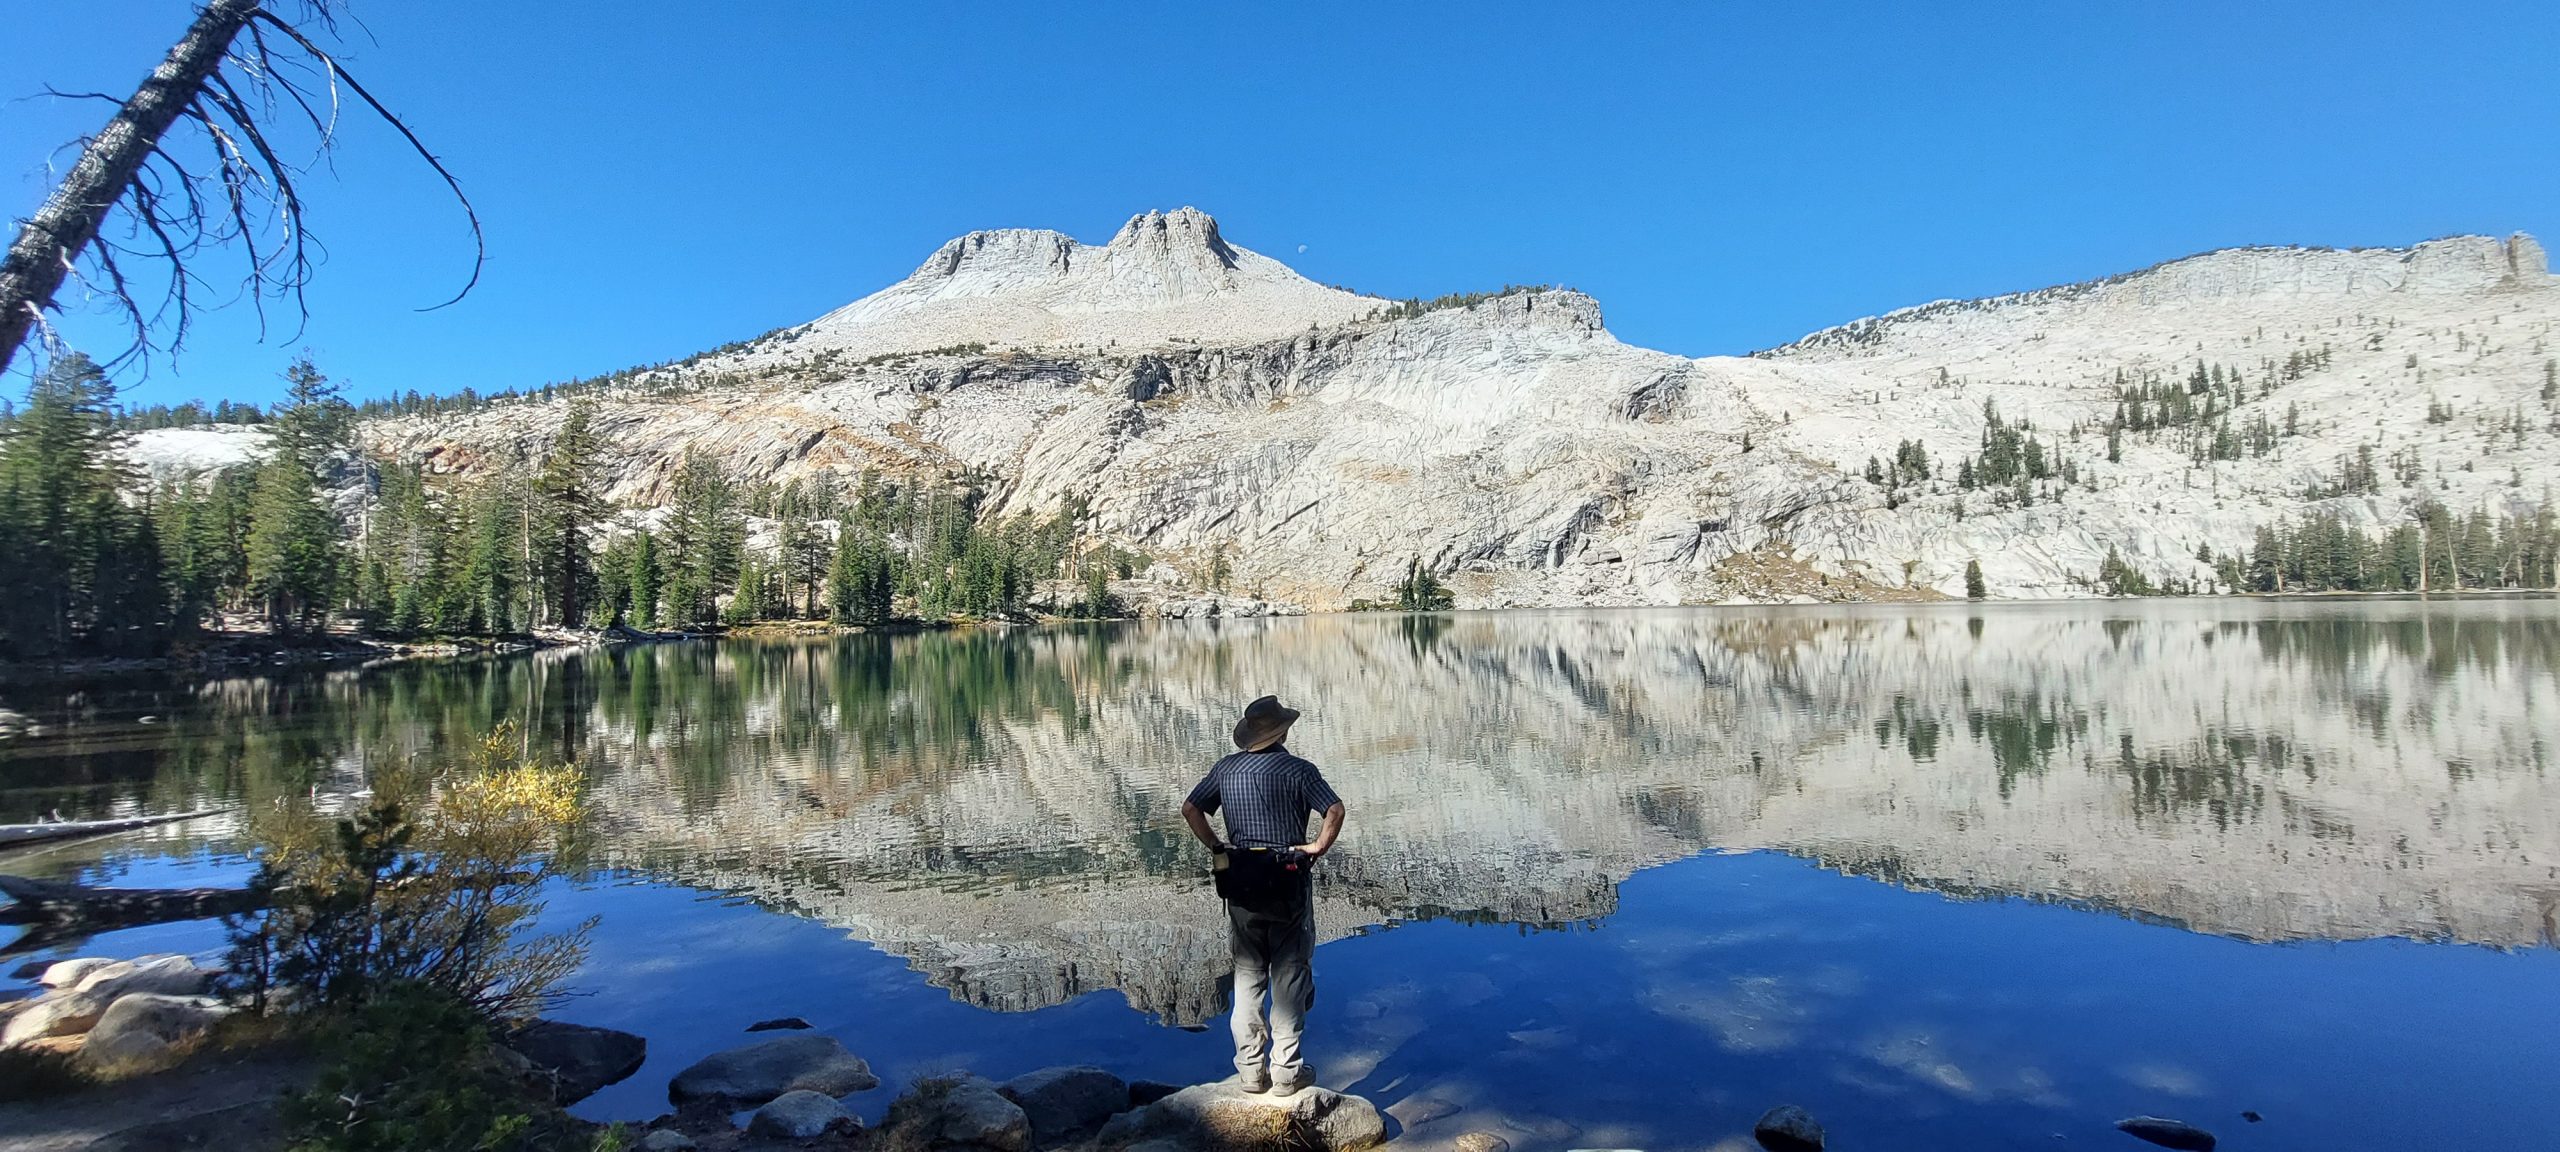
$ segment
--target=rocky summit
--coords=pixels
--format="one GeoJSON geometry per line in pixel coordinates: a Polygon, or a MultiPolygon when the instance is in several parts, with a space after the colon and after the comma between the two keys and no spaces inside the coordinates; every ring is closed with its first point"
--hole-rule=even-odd
{"type": "MultiPolygon", "coordinates": [[[[864,474],[962,478],[987,486],[993,514],[1042,513],[1082,500],[1087,534],[1160,560],[1159,582],[1183,584],[1223,554],[1232,591],[1317,610],[1381,597],[1415,559],[1444,575],[1462,607],[1961,597],[1973,563],[1992,598],[2089,595],[2111,550],[2146,581],[2212,585],[2216,558],[2248,549],[2258,529],[2320,513],[2368,530],[2404,523],[2423,505],[2521,517],[2560,475],[2551,384],[2560,293],[2532,238],[2457,237],[2386,249],[2246,248],[2209,253],[2102,280],[1976,300],[1941,301],[1852,322],[1752,356],[1689,358],[1620,343],[1589,296],[1550,287],[1397,302],[1319,285],[1231,240],[1204,212],[1143,213],[1099,247],[1047,230],[978,231],[946,243],[905,279],[808,323],[625,377],[595,396],[616,498],[643,509],[662,501],[684,450],[704,449],[746,482],[864,474]]],[[[540,450],[568,408],[558,399],[510,400],[460,414],[379,418],[360,430],[370,450],[460,476],[540,450]]],[[[187,429],[142,434],[134,452],[158,472],[235,458],[254,431],[187,429]]]]}

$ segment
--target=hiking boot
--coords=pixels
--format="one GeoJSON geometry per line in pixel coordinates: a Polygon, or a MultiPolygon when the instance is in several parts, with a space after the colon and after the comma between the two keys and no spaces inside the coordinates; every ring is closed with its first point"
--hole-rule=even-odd
{"type": "Polygon", "coordinates": [[[1303,1066],[1282,1074],[1272,1086],[1272,1092],[1276,1095],[1292,1095],[1314,1085],[1314,1076],[1310,1069],[1303,1066]]]}
{"type": "Polygon", "coordinates": [[[1272,1086],[1272,1079],[1266,1068],[1257,1067],[1247,1070],[1240,1070],[1237,1078],[1243,1091],[1252,1094],[1261,1094],[1270,1090],[1272,1086]]]}

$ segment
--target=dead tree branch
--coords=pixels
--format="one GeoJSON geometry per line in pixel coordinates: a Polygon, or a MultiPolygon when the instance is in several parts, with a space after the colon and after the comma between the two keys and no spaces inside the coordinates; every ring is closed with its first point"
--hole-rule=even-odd
{"type": "Polygon", "coordinates": [[[47,92],[60,98],[114,102],[118,109],[103,131],[79,143],[80,157],[0,259],[0,372],[34,338],[52,339],[46,313],[59,313],[65,283],[76,283],[114,302],[132,333],[131,343],[109,366],[182,348],[208,282],[197,264],[206,249],[237,245],[244,258],[240,289],[257,311],[263,339],[269,299],[289,301],[300,325],[309,319],[305,292],[319,257],[300,180],[308,166],[287,159],[297,144],[276,134],[281,125],[297,140],[307,127],[315,159],[326,160],[337,139],[342,93],[349,93],[396,132],[445,184],[461,207],[475,247],[470,274],[456,295],[423,311],[450,305],[475,287],[487,254],[481,222],[456,177],[400,117],[304,30],[304,25],[334,36],[338,26],[329,0],[303,0],[302,27],[272,10],[278,0],[204,0],[192,25],[132,97],[119,101],[100,92],[47,92]],[[146,308],[133,275],[136,259],[161,266],[166,279],[157,304],[146,308]]]}

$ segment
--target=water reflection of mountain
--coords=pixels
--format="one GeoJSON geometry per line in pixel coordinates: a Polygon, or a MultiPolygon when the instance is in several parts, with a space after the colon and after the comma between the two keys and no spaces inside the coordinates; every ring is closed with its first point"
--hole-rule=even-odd
{"type": "Polygon", "coordinates": [[[2518,946],[2549,942],[2560,891],[2560,785],[2548,773],[2560,626],[2546,601],[2424,609],[2406,605],[2173,606],[1823,615],[1654,613],[1331,619],[646,650],[612,657],[587,735],[616,770],[603,785],[616,861],[836,922],[910,959],[957,995],[997,1008],[1031,1008],[1104,987],[1180,1022],[1213,1012],[1221,936],[1172,810],[1246,696],[1273,690],[1307,709],[1300,749],[1325,764],[1354,804],[1354,833],[1327,876],[1321,920],[1327,938],[1398,919],[1454,917],[1546,926],[1605,917],[1632,871],[1709,848],[1775,848],[1867,876],[1944,892],[2068,901],[2258,941],[2406,935],[2518,946]]]}
{"type": "Polygon", "coordinates": [[[664,646],[497,662],[419,666],[300,684],[235,683],[198,694],[154,761],[125,740],[77,771],[112,775],[151,760],[153,803],[303,788],[521,716],[556,751],[600,765],[608,863],[789,908],[878,942],[972,1003],[1021,1010],[1105,988],[1178,1023],[1214,1012],[1224,935],[1174,809],[1248,696],[1275,691],[1307,711],[1298,743],[1352,800],[1352,833],[1326,874],[1319,920],[1326,939],[1398,920],[1445,917],[1546,927],[1607,918],[1628,874],[1707,849],[1780,849],[1852,873],[1950,894],[2056,900],[2258,941],[2404,936],[2522,947],[2551,942],[2560,894],[2560,791],[2549,741],[2560,728],[2560,612],[2548,602],[2180,603],[1926,608],[1359,617],[664,646]]]}

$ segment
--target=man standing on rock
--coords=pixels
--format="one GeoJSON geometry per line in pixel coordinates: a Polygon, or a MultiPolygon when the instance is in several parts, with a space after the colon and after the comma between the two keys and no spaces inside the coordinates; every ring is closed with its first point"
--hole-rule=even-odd
{"type": "Polygon", "coordinates": [[[1345,821],[1345,806],[1312,763],[1289,752],[1284,742],[1299,712],[1266,695],[1248,704],[1232,735],[1241,752],[1223,757],[1193,790],[1181,809],[1191,831],[1213,854],[1221,897],[1229,904],[1235,1001],[1231,1021],[1239,1080],[1246,1091],[1293,1093],[1313,1083],[1300,1053],[1304,1019],[1315,998],[1311,962],[1315,943],[1311,868],[1335,844],[1345,821]],[[1323,813],[1323,827],[1312,842],[1305,839],[1308,813],[1323,813]],[[1207,817],[1223,810],[1227,835],[1223,842],[1211,829],[1207,817]],[[1269,1025],[1265,1026],[1263,999],[1270,996],[1269,1025]]]}

